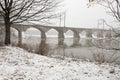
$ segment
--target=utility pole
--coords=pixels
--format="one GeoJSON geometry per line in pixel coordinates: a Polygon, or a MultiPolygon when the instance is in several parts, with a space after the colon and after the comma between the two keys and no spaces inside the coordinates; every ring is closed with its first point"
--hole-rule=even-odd
{"type": "Polygon", "coordinates": [[[66,25],[66,12],[64,12],[64,29],[66,25]]]}
{"type": "Polygon", "coordinates": [[[59,26],[61,27],[61,22],[62,18],[61,17],[62,17],[60,12],[60,20],[59,26]]]}

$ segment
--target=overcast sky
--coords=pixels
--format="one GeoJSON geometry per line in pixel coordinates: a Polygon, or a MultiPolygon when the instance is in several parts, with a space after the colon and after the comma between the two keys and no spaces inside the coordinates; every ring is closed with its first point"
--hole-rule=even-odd
{"type": "MultiPolygon", "coordinates": [[[[85,28],[83,27],[88,28],[97,28],[97,24],[99,19],[105,19],[108,23],[112,24],[114,23],[113,21],[113,17],[110,17],[112,16],[106,14],[106,10],[108,10],[103,7],[99,5],[93,5],[92,7],[88,8],[87,3],[88,3],[87,0],[64,0],[64,10],[66,10],[66,26],[75,27],[80,27],[85,28]]],[[[59,26],[59,21],[58,24],[59,26]]]]}

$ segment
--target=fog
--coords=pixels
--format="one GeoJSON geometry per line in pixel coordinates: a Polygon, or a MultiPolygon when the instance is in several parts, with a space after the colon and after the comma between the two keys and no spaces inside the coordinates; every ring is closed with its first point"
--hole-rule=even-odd
{"type": "MultiPolygon", "coordinates": [[[[107,14],[106,15],[106,11],[107,11],[109,10],[104,7],[100,5],[96,4],[95,4],[88,8],[87,3],[88,5],[88,1],[86,0],[64,0],[63,2],[64,6],[63,4],[64,8],[63,8],[65,12],[66,10],[66,21],[65,19],[66,23],[65,22],[67,28],[68,27],[72,27],[87,28],[98,28],[97,24],[99,19],[105,19],[107,22],[108,23],[111,25],[116,26],[115,19],[111,16],[107,14]]],[[[62,26],[64,26],[64,21],[62,21],[62,26]]],[[[59,18],[58,21],[57,25],[59,26],[59,18]]],[[[110,28],[107,26],[105,26],[105,28],[110,28]]],[[[62,20],[64,20],[63,18],[62,20]]],[[[101,25],[100,27],[102,27],[101,25]]]]}

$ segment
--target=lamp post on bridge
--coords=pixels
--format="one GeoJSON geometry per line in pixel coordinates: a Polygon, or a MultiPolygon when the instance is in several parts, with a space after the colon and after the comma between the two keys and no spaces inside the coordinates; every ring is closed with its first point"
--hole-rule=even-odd
{"type": "Polygon", "coordinates": [[[60,13],[60,21],[59,25],[61,28],[61,24],[62,16],[60,13]]]}
{"type": "Polygon", "coordinates": [[[66,25],[66,10],[63,14],[63,17],[61,13],[60,15],[59,22],[60,20],[59,24],[60,28],[61,26],[65,27],[66,25]],[[63,20],[63,21],[62,22],[62,20],[63,20]]]}
{"type": "Polygon", "coordinates": [[[66,25],[66,10],[64,13],[64,29],[66,25]]]}
{"type": "Polygon", "coordinates": [[[59,19],[60,19],[60,23],[59,24],[60,27],[62,27],[62,30],[59,32],[59,42],[58,43],[59,45],[63,45],[63,42],[64,42],[64,30],[66,25],[66,12],[63,13],[63,15],[60,14],[60,18],[59,19]],[[62,26],[63,26],[63,27],[62,26]]]}

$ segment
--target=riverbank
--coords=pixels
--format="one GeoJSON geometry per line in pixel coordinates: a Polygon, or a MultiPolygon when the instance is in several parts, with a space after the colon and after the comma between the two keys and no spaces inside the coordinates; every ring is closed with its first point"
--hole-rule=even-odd
{"type": "Polygon", "coordinates": [[[105,63],[101,64],[93,63],[94,62],[78,61],[73,61],[70,59],[61,60],[61,59],[50,58],[45,56],[38,55],[33,53],[30,53],[20,48],[16,47],[0,47],[0,80],[36,80],[120,80],[120,66],[118,65],[105,63]]]}

